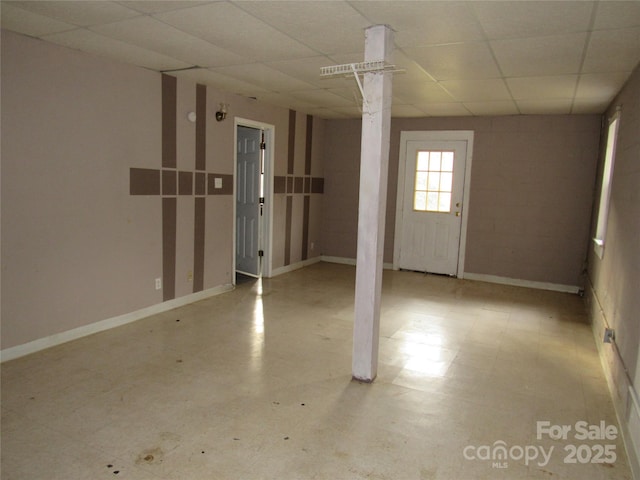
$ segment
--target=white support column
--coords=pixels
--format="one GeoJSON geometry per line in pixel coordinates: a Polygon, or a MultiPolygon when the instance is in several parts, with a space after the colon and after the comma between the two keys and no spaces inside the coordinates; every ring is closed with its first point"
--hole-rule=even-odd
{"type": "MultiPolygon", "coordinates": [[[[358,225],[357,256],[352,374],[354,379],[372,383],[377,374],[378,358],[380,310],[387,187],[391,113],[392,79],[392,72],[377,71],[364,74],[364,93],[368,110],[363,111],[362,125],[360,181],[358,225]]],[[[365,29],[365,62],[382,60],[392,64],[393,32],[387,25],[377,25],[365,29]]]]}

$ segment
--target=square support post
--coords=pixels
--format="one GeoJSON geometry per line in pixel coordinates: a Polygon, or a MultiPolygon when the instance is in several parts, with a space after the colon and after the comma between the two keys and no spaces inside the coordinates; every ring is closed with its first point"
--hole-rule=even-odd
{"type": "MultiPolygon", "coordinates": [[[[363,111],[362,126],[357,252],[352,374],[354,379],[371,383],[377,375],[378,360],[380,309],[382,279],[389,152],[392,90],[392,72],[374,71],[364,74],[363,88],[367,110],[363,111]]],[[[393,32],[388,25],[376,25],[365,29],[365,62],[383,60],[387,63],[392,63],[393,32]]]]}

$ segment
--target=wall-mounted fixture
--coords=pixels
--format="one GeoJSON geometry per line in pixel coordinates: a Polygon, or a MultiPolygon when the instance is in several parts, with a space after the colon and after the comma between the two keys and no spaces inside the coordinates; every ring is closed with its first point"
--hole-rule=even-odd
{"type": "Polygon", "coordinates": [[[217,121],[221,121],[225,119],[227,115],[227,107],[228,105],[224,103],[220,103],[220,105],[219,110],[215,112],[215,117],[217,121]]]}
{"type": "Polygon", "coordinates": [[[187,113],[187,118],[189,122],[194,123],[196,122],[196,113],[192,111],[191,111],[187,113]]]}
{"type": "Polygon", "coordinates": [[[611,343],[615,341],[615,333],[613,329],[611,328],[605,328],[603,342],[606,343],[611,343]]]}

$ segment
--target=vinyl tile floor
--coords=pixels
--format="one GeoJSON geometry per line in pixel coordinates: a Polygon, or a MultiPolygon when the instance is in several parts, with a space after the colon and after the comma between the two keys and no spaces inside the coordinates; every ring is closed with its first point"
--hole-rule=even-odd
{"type": "Polygon", "coordinates": [[[591,431],[602,424],[617,429],[617,422],[581,297],[575,295],[490,284],[411,272],[384,271],[378,377],[370,385],[352,380],[351,367],[355,267],[343,265],[320,263],[278,277],[242,283],[233,291],[5,363],[1,367],[1,476],[3,480],[106,479],[152,480],[354,479],[583,479],[632,479],[621,438],[588,441],[578,438],[584,425],[591,431]],[[571,427],[564,438],[552,438],[563,425],[571,427]]]}

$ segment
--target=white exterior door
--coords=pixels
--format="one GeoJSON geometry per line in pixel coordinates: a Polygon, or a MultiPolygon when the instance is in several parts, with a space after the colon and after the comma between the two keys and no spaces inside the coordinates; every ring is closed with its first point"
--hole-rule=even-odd
{"type": "MultiPolygon", "coordinates": [[[[395,267],[402,269],[457,276],[459,260],[462,220],[464,212],[463,203],[468,141],[445,140],[437,141],[406,140],[405,152],[403,178],[398,181],[404,181],[402,196],[399,189],[398,201],[401,202],[400,232],[399,245],[396,249],[395,267]]],[[[396,229],[396,241],[398,241],[398,223],[396,229]]]]}
{"type": "Polygon", "coordinates": [[[260,200],[261,160],[262,156],[260,146],[262,138],[262,130],[238,125],[237,132],[237,176],[236,203],[236,271],[245,274],[253,276],[259,276],[260,268],[260,219],[261,207],[260,200]]]}

